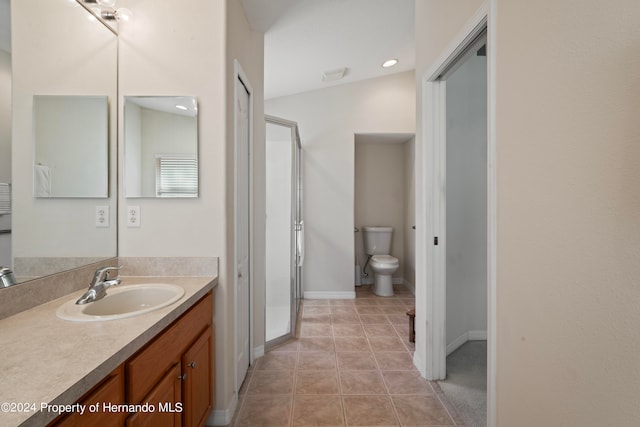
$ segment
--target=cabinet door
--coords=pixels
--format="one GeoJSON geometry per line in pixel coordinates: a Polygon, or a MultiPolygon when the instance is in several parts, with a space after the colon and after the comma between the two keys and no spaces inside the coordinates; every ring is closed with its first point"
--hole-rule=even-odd
{"type": "Polygon", "coordinates": [[[125,413],[121,412],[113,412],[105,411],[102,405],[106,403],[115,405],[124,403],[124,378],[122,366],[114,371],[100,384],[79,402],[85,405],[85,413],[81,415],[77,412],[56,420],[49,426],[62,427],[95,426],[114,427],[118,427],[122,425],[125,413]],[[97,411],[88,411],[89,405],[99,405],[97,411]]]}
{"type": "Polygon", "coordinates": [[[183,385],[185,409],[184,410],[184,421],[186,427],[200,427],[204,425],[212,405],[213,393],[212,363],[213,359],[212,354],[212,328],[208,327],[194,343],[184,354],[182,358],[182,365],[184,376],[184,381],[183,385]]]}
{"type": "Polygon", "coordinates": [[[182,411],[181,394],[181,374],[180,365],[176,363],[143,400],[140,404],[149,403],[148,411],[140,412],[131,415],[126,421],[126,427],[139,427],[143,426],[154,427],[168,427],[181,426],[182,411]]]}

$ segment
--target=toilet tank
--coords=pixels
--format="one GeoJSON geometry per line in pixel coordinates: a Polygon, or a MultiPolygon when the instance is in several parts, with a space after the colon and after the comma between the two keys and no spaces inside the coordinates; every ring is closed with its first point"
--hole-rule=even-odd
{"type": "Polygon", "coordinates": [[[393,228],[391,227],[371,226],[363,227],[363,235],[365,251],[366,255],[389,255],[391,247],[393,228]]]}

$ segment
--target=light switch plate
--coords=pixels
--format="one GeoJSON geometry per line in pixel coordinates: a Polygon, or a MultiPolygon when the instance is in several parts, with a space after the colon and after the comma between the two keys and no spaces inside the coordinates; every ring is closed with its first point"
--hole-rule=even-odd
{"type": "Polygon", "coordinates": [[[141,227],[141,219],[140,206],[128,206],[127,209],[127,219],[126,219],[128,227],[135,227],[137,228],[141,227]]]}

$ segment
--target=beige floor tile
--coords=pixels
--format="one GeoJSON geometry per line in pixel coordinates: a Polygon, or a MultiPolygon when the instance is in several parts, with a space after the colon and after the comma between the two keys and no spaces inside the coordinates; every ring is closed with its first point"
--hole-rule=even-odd
{"type": "Polygon", "coordinates": [[[399,424],[388,396],[344,396],[343,401],[345,412],[347,426],[395,426],[399,424]]]}
{"type": "Polygon", "coordinates": [[[360,317],[356,314],[332,314],[331,317],[331,322],[334,324],[360,324],[361,322],[360,317]]]}
{"type": "Polygon", "coordinates": [[[278,346],[274,348],[269,350],[269,352],[295,352],[299,350],[299,347],[300,343],[298,339],[294,339],[296,340],[291,340],[278,346]]]}
{"type": "Polygon", "coordinates": [[[433,394],[433,391],[427,380],[421,377],[419,371],[382,371],[382,375],[385,383],[390,394],[397,395],[412,395],[433,394]]]}
{"type": "Polygon", "coordinates": [[[333,331],[334,337],[348,336],[353,337],[361,336],[365,336],[363,328],[360,324],[333,324],[333,331]]]}
{"type": "Polygon", "coordinates": [[[367,338],[363,337],[334,337],[335,344],[335,348],[337,352],[350,352],[354,351],[361,352],[367,352],[371,351],[367,338]]]}
{"type": "Polygon", "coordinates": [[[320,306],[307,306],[303,307],[302,316],[304,320],[307,316],[313,315],[326,314],[330,314],[330,307],[327,305],[324,305],[320,306]]]}
{"type": "Polygon", "coordinates": [[[340,394],[340,390],[338,384],[337,370],[321,370],[317,371],[311,370],[301,370],[296,372],[296,377],[295,394],[304,394],[323,395],[330,394],[335,395],[340,394]]]}
{"type": "Polygon", "coordinates": [[[357,312],[355,306],[351,305],[350,306],[344,305],[340,305],[342,306],[331,306],[331,314],[349,314],[353,315],[357,314],[357,312]]]}
{"type": "Polygon", "coordinates": [[[399,315],[404,314],[406,315],[407,310],[406,306],[402,305],[391,305],[387,306],[382,306],[380,307],[383,313],[386,314],[395,314],[399,315]]]}
{"type": "Polygon", "coordinates": [[[334,346],[334,342],[332,337],[301,337],[299,350],[304,352],[304,351],[327,352],[331,352],[335,351],[334,346]]]}
{"type": "Polygon", "coordinates": [[[336,358],[335,353],[323,352],[299,352],[298,370],[327,370],[336,369],[336,358]]]}
{"type": "Polygon", "coordinates": [[[253,427],[258,426],[279,427],[288,426],[290,423],[290,419],[292,403],[292,395],[248,395],[245,398],[235,425],[241,427],[253,427]]]}
{"type": "Polygon", "coordinates": [[[293,392],[294,378],[294,371],[277,370],[275,371],[257,371],[253,376],[248,391],[248,395],[261,394],[289,394],[293,392]]]}
{"type": "Polygon", "coordinates": [[[316,396],[296,395],[294,400],[293,413],[293,421],[292,425],[297,427],[318,426],[332,427],[345,425],[342,406],[342,402],[340,396],[316,396]]]}
{"type": "Polygon", "coordinates": [[[331,299],[333,300],[329,300],[329,305],[332,306],[353,306],[353,305],[355,301],[354,299],[331,299]]]}
{"type": "Polygon", "coordinates": [[[397,336],[396,328],[395,330],[392,325],[388,324],[365,324],[363,326],[367,336],[397,336]]]}
{"type": "Polygon", "coordinates": [[[406,426],[436,426],[455,425],[435,395],[426,395],[424,396],[392,396],[392,400],[401,423],[406,426]]]}
{"type": "Polygon", "coordinates": [[[316,306],[325,306],[329,305],[329,300],[319,299],[306,299],[301,301],[303,301],[303,307],[316,306]]]}
{"type": "Polygon", "coordinates": [[[373,352],[382,351],[399,351],[405,349],[403,343],[397,335],[392,336],[369,336],[368,338],[373,352]]]}
{"type": "Polygon", "coordinates": [[[380,297],[382,298],[378,298],[378,305],[385,306],[404,306],[404,302],[403,300],[396,297],[390,297],[392,298],[386,297],[380,297]]]}
{"type": "Polygon", "coordinates": [[[295,369],[298,352],[268,352],[257,361],[257,370],[291,370],[295,369]]]}
{"type": "Polygon", "coordinates": [[[388,319],[387,318],[384,314],[362,314],[359,316],[363,324],[378,323],[389,323],[388,319]]]}
{"type": "Polygon", "coordinates": [[[332,336],[332,329],[330,324],[308,324],[303,321],[301,327],[301,331],[300,335],[304,337],[305,336],[332,336]]]}
{"type": "Polygon", "coordinates": [[[368,352],[340,352],[336,353],[338,364],[338,370],[369,370],[378,369],[372,353],[368,352]]]}
{"type": "Polygon", "coordinates": [[[357,306],[357,310],[358,314],[383,314],[382,307],[378,305],[363,305],[361,306],[357,306]]]}
{"type": "Polygon", "coordinates": [[[331,318],[329,314],[311,314],[303,318],[302,320],[304,324],[330,324],[331,322],[331,318]]]}
{"type": "Polygon", "coordinates": [[[378,370],[360,370],[344,371],[344,370],[339,373],[342,393],[344,395],[365,395],[386,394],[386,389],[381,375],[378,370]]]}
{"type": "Polygon", "coordinates": [[[356,307],[359,306],[369,306],[373,305],[374,306],[379,305],[379,303],[378,299],[372,298],[366,298],[364,299],[358,298],[354,300],[354,304],[356,307]]]}
{"type": "Polygon", "coordinates": [[[374,352],[375,358],[381,370],[416,370],[412,358],[408,352],[403,351],[401,352],[374,352]]]}
{"type": "Polygon", "coordinates": [[[397,325],[407,325],[408,328],[409,322],[409,317],[405,314],[402,315],[387,315],[387,317],[392,324],[397,325]]]}

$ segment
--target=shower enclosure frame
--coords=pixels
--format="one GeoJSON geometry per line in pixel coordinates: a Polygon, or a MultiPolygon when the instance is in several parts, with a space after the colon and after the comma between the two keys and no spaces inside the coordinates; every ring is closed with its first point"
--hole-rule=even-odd
{"type": "MultiPolygon", "coordinates": [[[[290,244],[291,251],[290,256],[290,320],[288,333],[270,340],[265,342],[265,350],[271,348],[297,335],[298,316],[301,304],[303,283],[304,238],[303,203],[302,154],[302,146],[297,123],[292,121],[268,115],[265,116],[266,125],[275,125],[290,128],[292,145],[291,168],[291,199],[290,244]]],[[[265,306],[265,328],[267,324],[267,310],[265,306]]]]}

